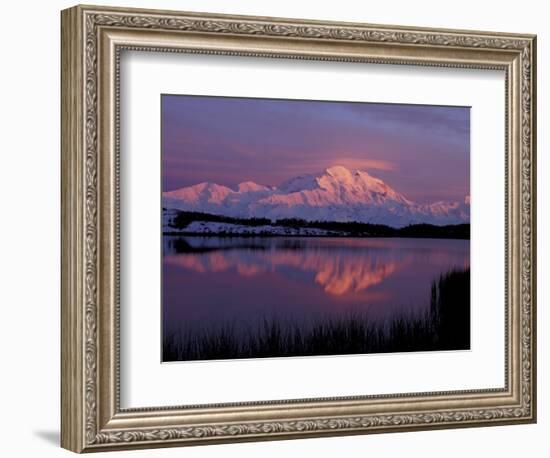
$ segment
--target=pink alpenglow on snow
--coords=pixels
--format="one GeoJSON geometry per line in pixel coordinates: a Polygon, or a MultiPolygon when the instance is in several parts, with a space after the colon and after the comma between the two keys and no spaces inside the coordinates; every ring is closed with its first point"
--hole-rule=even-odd
{"type": "Polygon", "coordinates": [[[273,220],[288,218],[298,218],[310,221],[321,221],[358,222],[388,225],[394,227],[423,223],[440,225],[468,223],[470,214],[469,196],[465,196],[462,201],[440,201],[424,204],[416,203],[394,189],[378,178],[363,170],[352,170],[340,165],[327,168],[323,173],[305,174],[287,180],[276,187],[265,186],[251,182],[243,182],[232,188],[214,183],[205,182],[163,193],[163,206],[166,208],[243,218],[267,218],[273,220]]]}

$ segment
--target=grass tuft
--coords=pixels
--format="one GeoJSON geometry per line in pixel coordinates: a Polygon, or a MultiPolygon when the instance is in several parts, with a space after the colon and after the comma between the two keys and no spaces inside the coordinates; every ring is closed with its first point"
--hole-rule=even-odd
{"type": "Polygon", "coordinates": [[[365,314],[354,314],[335,319],[320,320],[307,327],[300,323],[290,323],[265,319],[246,333],[236,330],[234,323],[209,331],[182,331],[177,334],[165,335],[163,345],[163,361],[179,361],[328,355],[424,351],[470,349],[470,269],[449,271],[432,282],[429,299],[429,309],[424,313],[411,313],[393,317],[384,323],[373,321],[365,314]]]}

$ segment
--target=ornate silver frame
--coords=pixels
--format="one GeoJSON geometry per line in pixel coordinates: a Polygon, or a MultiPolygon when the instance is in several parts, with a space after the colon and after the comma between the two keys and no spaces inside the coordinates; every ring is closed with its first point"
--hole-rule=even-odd
{"type": "Polygon", "coordinates": [[[62,407],[61,446],[76,452],[292,438],[535,422],[536,416],[536,352],[535,299],[536,289],[535,114],[536,36],[526,35],[343,23],[85,6],[78,6],[62,11],[62,407]],[[251,403],[121,410],[119,400],[118,307],[118,123],[119,57],[122,49],[162,52],[187,52],[338,61],[404,64],[502,70],[506,72],[506,209],[506,363],[504,368],[506,385],[503,389],[273,401],[251,403]]]}

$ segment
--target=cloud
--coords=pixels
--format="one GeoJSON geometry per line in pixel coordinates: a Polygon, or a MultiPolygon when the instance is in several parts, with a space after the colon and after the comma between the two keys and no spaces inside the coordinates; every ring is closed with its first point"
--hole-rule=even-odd
{"type": "Polygon", "coordinates": [[[319,152],[319,155],[325,156],[314,159],[307,157],[301,157],[296,151],[296,159],[285,164],[278,169],[289,176],[305,173],[314,173],[321,172],[330,167],[338,165],[343,166],[349,169],[389,171],[394,171],[398,169],[398,164],[394,162],[390,161],[358,157],[340,156],[337,154],[326,154],[326,152],[319,152]]]}
{"type": "Polygon", "coordinates": [[[393,171],[397,169],[397,164],[393,162],[389,161],[372,159],[364,158],[341,158],[337,157],[337,158],[333,160],[331,165],[340,165],[344,166],[349,169],[369,170],[374,170],[393,171]]]}

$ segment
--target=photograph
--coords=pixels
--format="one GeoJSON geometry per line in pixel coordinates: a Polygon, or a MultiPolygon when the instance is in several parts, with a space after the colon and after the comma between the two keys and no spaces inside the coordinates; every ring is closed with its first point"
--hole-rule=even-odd
{"type": "Polygon", "coordinates": [[[470,107],[169,94],[161,94],[162,245],[162,362],[317,356],[470,349],[470,107]]]}

